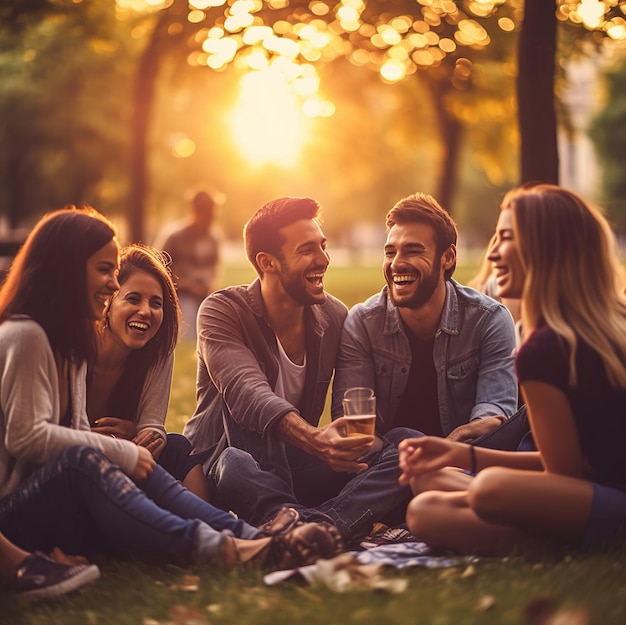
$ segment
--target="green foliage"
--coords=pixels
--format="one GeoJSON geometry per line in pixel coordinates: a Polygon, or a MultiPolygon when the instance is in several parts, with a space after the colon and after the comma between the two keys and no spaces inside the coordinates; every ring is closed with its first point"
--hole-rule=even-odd
{"type": "Polygon", "coordinates": [[[12,39],[5,28],[1,30],[3,49],[0,53],[0,158],[0,212],[6,214],[14,227],[66,203],[92,203],[97,196],[100,210],[109,210],[106,198],[116,195],[111,191],[120,183],[125,166],[125,140],[129,114],[128,99],[122,96],[128,85],[131,53],[128,34],[122,37],[122,25],[116,20],[113,3],[91,2],[40,3],[40,10],[12,15],[12,21],[19,25],[20,39],[12,39]]]}

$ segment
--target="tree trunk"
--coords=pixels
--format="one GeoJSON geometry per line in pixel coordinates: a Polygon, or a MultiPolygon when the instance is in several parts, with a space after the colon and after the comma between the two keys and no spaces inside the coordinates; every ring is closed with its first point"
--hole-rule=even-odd
{"type": "Polygon", "coordinates": [[[556,50],[556,0],[526,0],[524,18],[519,42],[517,90],[519,127],[521,139],[521,161],[520,182],[546,182],[558,184],[558,170],[557,129],[554,99],[555,56],[556,50]]]}
{"type": "Polygon", "coordinates": [[[458,179],[458,165],[460,148],[463,131],[463,127],[460,121],[452,114],[448,110],[445,105],[445,99],[448,83],[446,79],[442,80],[433,79],[424,72],[423,80],[431,95],[433,102],[443,148],[443,154],[439,178],[437,185],[436,199],[449,214],[453,215],[453,202],[458,179]]]}
{"type": "Polygon", "coordinates": [[[163,23],[167,18],[165,9],[159,19],[152,33],[149,43],[140,58],[137,70],[135,86],[135,97],[131,135],[130,158],[130,185],[128,201],[128,218],[130,242],[142,242],[145,218],[145,200],[148,190],[147,155],[147,137],[161,55],[160,37],[162,37],[163,23]]]}
{"type": "Polygon", "coordinates": [[[460,147],[463,129],[461,124],[457,118],[447,113],[440,111],[439,118],[440,130],[443,138],[444,148],[444,153],[441,166],[441,170],[438,185],[437,199],[443,208],[447,210],[449,214],[453,215],[453,207],[454,197],[458,180],[458,168],[460,147]]]}
{"type": "MultiPolygon", "coordinates": [[[[22,174],[24,169],[22,155],[14,151],[9,156],[7,160],[7,174],[6,178],[7,184],[8,212],[8,220],[11,231],[15,231],[20,226],[20,215],[29,214],[25,205],[24,190],[27,183],[22,174]]],[[[7,145],[12,144],[7,141],[7,145]]]]}
{"type": "Polygon", "coordinates": [[[187,0],[175,0],[168,8],[162,9],[148,43],[140,58],[136,76],[133,121],[131,131],[130,162],[131,179],[128,200],[128,219],[131,242],[142,242],[144,234],[145,212],[145,200],[149,191],[148,156],[147,144],[150,120],[160,65],[164,55],[168,50],[175,49],[186,36],[188,25],[187,19],[188,5],[187,0]],[[176,29],[177,34],[173,35],[169,32],[170,26],[176,22],[183,27],[176,29]]]}

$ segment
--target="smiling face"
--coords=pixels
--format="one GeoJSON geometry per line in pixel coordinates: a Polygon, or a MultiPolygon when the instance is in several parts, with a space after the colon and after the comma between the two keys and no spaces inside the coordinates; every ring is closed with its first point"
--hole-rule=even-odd
{"type": "Polygon", "coordinates": [[[153,275],[141,270],[137,270],[128,276],[111,303],[109,311],[109,327],[116,340],[128,349],[139,349],[145,346],[157,333],[163,321],[163,290],[159,281],[153,275]]]}
{"type": "Polygon", "coordinates": [[[281,229],[280,232],[285,241],[281,248],[281,254],[275,258],[279,270],[277,274],[283,289],[293,300],[302,305],[307,305],[325,302],[326,297],[323,281],[326,270],[329,264],[329,255],[326,250],[326,238],[317,222],[309,219],[303,219],[281,229]]]}
{"type": "MultiPolygon", "coordinates": [[[[385,255],[383,263],[383,271],[388,287],[390,298],[395,305],[402,308],[418,309],[431,299],[438,287],[444,284],[444,273],[442,269],[442,257],[438,254],[434,230],[430,224],[412,222],[393,225],[389,230],[385,247],[385,255]]],[[[453,253],[453,245],[448,252],[453,253]]],[[[450,264],[448,258],[446,265],[450,264]]]]}
{"type": "Polygon", "coordinates": [[[107,300],[119,289],[117,275],[119,268],[119,248],[118,241],[114,238],[88,258],[86,270],[87,288],[94,320],[101,320],[107,300]]]}
{"type": "Polygon", "coordinates": [[[502,298],[521,299],[525,278],[525,272],[519,254],[514,235],[513,213],[511,209],[503,209],[500,214],[496,228],[496,238],[489,251],[488,258],[492,265],[495,272],[497,295],[502,298]]]}

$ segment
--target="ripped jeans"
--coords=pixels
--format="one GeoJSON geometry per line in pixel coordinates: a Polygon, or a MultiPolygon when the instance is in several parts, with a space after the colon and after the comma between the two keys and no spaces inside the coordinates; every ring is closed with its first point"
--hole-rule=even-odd
{"type": "Polygon", "coordinates": [[[101,452],[85,446],[74,446],[64,450],[59,456],[37,469],[13,491],[0,500],[0,531],[25,550],[49,552],[56,546],[69,554],[93,555],[102,554],[118,557],[135,557],[146,561],[188,564],[197,560],[198,550],[217,555],[224,537],[222,532],[250,539],[259,531],[240,520],[196,497],[158,465],[152,474],[140,488],[101,452]]]}

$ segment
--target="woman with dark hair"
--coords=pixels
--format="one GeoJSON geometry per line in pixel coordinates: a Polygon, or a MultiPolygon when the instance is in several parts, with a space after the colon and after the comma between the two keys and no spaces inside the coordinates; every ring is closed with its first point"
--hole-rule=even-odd
{"type": "Polygon", "coordinates": [[[626,433],[626,311],[625,278],[614,234],[601,211],[570,191],[548,184],[514,189],[505,196],[489,258],[494,268],[498,296],[521,299],[521,315],[525,338],[516,359],[517,374],[538,452],[503,452],[430,437],[404,440],[400,445],[401,482],[409,483],[416,495],[407,509],[407,522],[414,535],[434,547],[487,555],[503,555],[520,546],[555,544],[593,550],[613,545],[626,537],[626,457],[622,449],[626,433]]]}
{"type": "Polygon", "coordinates": [[[86,366],[95,359],[97,349],[94,322],[101,318],[106,302],[118,288],[119,249],[114,226],[93,209],[68,208],[46,215],[34,228],[16,258],[0,293],[0,528],[0,532],[23,550],[49,552],[56,546],[68,553],[89,556],[100,553],[165,562],[193,563],[215,562],[229,565],[257,558],[269,567],[299,564],[335,554],[339,546],[330,529],[306,523],[278,536],[247,540],[233,537],[232,532],[213,529],[212,522],[225,514],[192,494],[157,464],[148,450],[129,441],[91,432],[85,408],[86,366]]]}
{"type": "Polygon", "coordinates": [[[87,410],[93,431],[130,440],[148,449],[161,465],[187,488],[205,500],[210,500],[209,487],[200,463],[190,454],[192,447],[190,442],[180,434],[166,434],[165,427],[173,370],[174,352],[180,324],[180,311],[177,294],[166,264],[168,258],[157,249],[139,245],[131,245],[122,249],[118,279],[121,288],[108,302],[104,318],[98,325],[98,360],[88,371],[87,410]]]}

